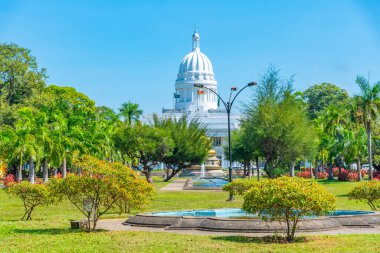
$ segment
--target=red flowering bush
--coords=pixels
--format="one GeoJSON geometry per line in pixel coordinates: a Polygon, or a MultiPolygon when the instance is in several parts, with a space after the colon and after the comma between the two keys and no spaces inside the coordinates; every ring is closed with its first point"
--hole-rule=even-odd
{"type": "Polygon", "coordinates": [[[56,178],[62,178],[62,173],[59,172],[59,174],[58,172],[56,178]]]}
{"type": "Polygon", "coordinates": [[[318,172],[318,176],[317,174],[318,179],[324,179],[328,178],[328,173],[326,172],[318,172]]]}
{"type": "Polygon", "coordinates": [[[380,180],[380,171],[375,171],[377,170],[373,171],[373,179],[380,180]]]}
{"type": "Polygon", "coordinates": [[[337,167],[333,167],[335,168],[332,168],[333,175],[334,177],[338,177],[339,172],[339,168],[337,167]]]}
{"type": "Polygon", "coordinates": [[[356,172],[350,172],[347,177],[349,181],[358,181],[358,173],[356,172]]]}
{"type": "Polygon", "coordinates": [[[361,175],[363,179],[364,177],[367,173],[366,171],[362,169],[360,172],[361,172],[361,175]]]}
{"type": "Polygon", "coordinates": [[[341,172],[340,173],[339,172],[337,176],[339,181],[349,181],[348,177],[349,173],[348,171],[342,168],[341,172]]]}
{"type": "Polygon", "coordinates": [[[5,187],[7,187],[12,184],[15,183],[15,176],[12,174],[8,174],[5,178],[4,183],[5,187]]]}
{"type": "Polygon", "coordinates": [[[298,177],[305,178],[309,178],[311,177],[310,170],[308,171],[304,171],[298,172],[296,176],[298,177]]]}

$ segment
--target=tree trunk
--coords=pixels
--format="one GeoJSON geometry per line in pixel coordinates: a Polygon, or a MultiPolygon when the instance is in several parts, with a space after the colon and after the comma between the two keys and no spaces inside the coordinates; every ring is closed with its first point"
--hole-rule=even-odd
{"type": "Polygon", "coordinates": [[[173,167],[171,174],[163,180],[165,181],[163,182],[167,182],[174,177],[177,173],[181,171],[181,169],[174,169],[173,167]]]}
{"type": "Polygon", "coordinates": [[[315,179],[318,179],[318,159],[316,159],[315,162],[315,166],[314,175],[315,179]]]}
{"type": "Polygon", "coordinates": [[[153,184],[153,182],[150,168],[146,167],[144,167],[144,170],[143,168],[142,172],[145,176],[148,183],[153,184]]]}
{"type": "Polygon", "coordinates": [[[342,159],[340,154],[338,157],[338,172],[340,175],[341,171],[341,163],[342,159]]]}
{"type": "Polygon", "coordinates": [[[66,160],[66,156],[64,156],[63,161],[61,168],[62,172],[62,178],[65,178],[67,174],[67,167],[66,160]]]}
{"type": "Polygon", "coordinates": [[[43,165],[42,170],[43,168],[43,182],[46,183],[48,182],[48,167],[47,160],[48,159],[44,158],[43,165]]]}
{"type": "Polygon", "coordinates": [[[247,173],[247,168],[246,163],[244,163],[243,168],[243,178],[245,178],[247,173]]]}
{"type": "Polygon", "coordinates": [[[369,177],[369,180],[372,180],[373,176],[372,163],[372,147],[371,130],[371,124],[369,123],[368,122],[366,130],[367,134],[367,143],[368,149],[369,165],[369,169],[368,173],[369,177]]]}
{"type": "Polygon", "coordinates": [[[333,180],[333,173],[332,169],[333,165],[332,167],[332,160],[331,162],[330,160],[329,164],[328,168],[329,166],[328,172],[329,176],[328,177],[329,180],[333,180]]]}
{"type": "Polygon", "coordinates": [[[323,172],[325,172],[324,163],[323,155],[322,154],[321,163],[321,172],[325,173],[323,172]]]}
{"type": "Polygon", "coordinates": [[[294,177],[295,176],[294,173],[294,165],[292,165],[294,164],[290,165],[290,177],[294,177]]]}
{"type": "Polygon", "coordinates": [[[52,177],[55,178],[57,177],[57,170],[58,169],[54,168],[52,170],[52,177]]]}
{"type": "Polygon", "coordinates": [[[29,179],[30,183],[34,184],[35,182],[35,169],[34,162],[32,157],[30,157],[29,162],[29,179]]]}
{"type": "Polygon", "coordinates": [[[310,178],[313,178],[313,171],[312,166],[313,168],[311,160],[310,162],[310,178]]]}
{"type": "Polygon", "coordinates": [[[256,155],[255,159],[256,163],[257,176],[257,180],[260,181],[260,177],[259,164],[259,159],[256,155]]]}
{"type": "Polygon", "coordinates": [[[21,157],[20,162],[20,163],[17,170],[17,176],[16,180],[17,182],[21,182],[22,180],[22,170],[23,162],[21,157]]]}
{"type": "Polygon", "coordinates": [[[358,177],[358,181],[361,181],[362,179],[361,171],[360,162],[360,158],[358,158],[357,161],[357,165],[358,177]]]}

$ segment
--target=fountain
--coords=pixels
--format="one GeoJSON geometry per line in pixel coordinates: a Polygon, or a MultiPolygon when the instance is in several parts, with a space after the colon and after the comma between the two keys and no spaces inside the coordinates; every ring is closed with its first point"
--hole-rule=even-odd
{"type": "MultiPolygon", "coordinates": [[[[214,209],[210,210],[199,210],[179,211],[159,212],[138,214],[138,215],[129,217],[127,221],[122,224],[126,225],[152,227],[163,227],[169,230],[190,230],[188,229],[211,231],[254,233],[261,233],[282,232],[286,230],[286,225],[284,222],[274,221],[271,222],[263,220],[254,214],[249,214],[240,209],[214,209]]],[[[305,216],[300,219],[298,229],[301,231],[325,231],[346,228],[344,227],[355,228],[373,228],[380,225],[380,212],[345,210],[337,210],[325,216],[305,216]]]]}
{"type": "Polygon", "coordinates": [[[217,152],[215,150],[211,150],[208,152],[208,156],[205,162],[201,165],[195,165],[185,170],[182,174],[182,176],[192,177],[197,178],[216,178],[214,177],[222,178],[226,175],[225,174],[220,165],[219,159],[216,156],[217,152]]]}
{"type": "Polygon", "coordinates": [[[201,172],[200,176],[201,178],[205,178],[205,165],[204,162],[201,166],[201,172]]]}

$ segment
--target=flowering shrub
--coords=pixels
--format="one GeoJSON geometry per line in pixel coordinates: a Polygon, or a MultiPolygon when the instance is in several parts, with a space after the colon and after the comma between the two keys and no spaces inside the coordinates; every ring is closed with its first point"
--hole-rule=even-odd
{"type": "Polygon", "coordinates": [[[376,169],[373,173],[373,179],[380,180],[380,171],[376,171],[376,169]]]}
{"type": "Polygon", "coordinates": [[[308,171],[304,171],[298,172],[296,176],[298,177],[305,178],[309,178],[311,177],[311,173],[310,170],[308,171]]]}
{"type": "Polygon", "coordinates": [[[367,181],[355,186],[352,190],[348,193],[349,199],[353,199],[367,203],[371,208],[373,211],[377,211],[377,208],[380,207],[380,182],[376,180],[372,180],[374,181],[367,181]]]}
{"type": "Polygon", "coordinates": [[[21,219],[31,220],[32,218],[31,216],[34,209],[38,206],[47,205],[52,204],[59,200],[58,198],[51,194],[49,189],[47,186],[39,184],[33,184],[27,181],[21,181],[23,182],[10,184],[7,189],[7,193],[14,197],[18,198],[22,200],[24,205],[25,211],[24,215],[21,219]]]}
{"type": "Polygon", "coordinates": [[[339,181],[349,181],[348,177],[349,173],[348,171],[342,168],[340,174],[339,172],[337,176],[339,181]]]}
{"type": "Polygon", "coordinates": [[[348,180],[351,181],[358,181],[358,173],[356,172],[350,172],[347,177],[348,180]]]}
{"type": "Polygon", "coordinates": [[[59,172],[59,174],[58,172],[56,178],[62,178],[62,173],[59,172]]]}
{"type": "Polygon", "coordinates": [[[5,187],[7,187],[14,183],[15,183],[15,176],[12,174],[8,174],[5,178],[4,183],[5,187]]]}
{"type": "Polygon", "coordinates": [[[339,168],[337,167],[333,167],[335,168],[332,168],[333,175],[334,177],[338,177],[339,172],[339,168]]]}
{"type": "Polygon", "coordinates": [[[326,172],[318,172],[318,176],[317,174],[318,179],[324,179],[328,178],[328,173],[326,172]]]}
{"type": "Polygon", "coordinates": [[[84,156],[75,164],[83,170],[81,176],[74,174],[68,174],[64,179],[56,178],[51,180],[48,185],[52,190],[55,196],[64,196],[78,209],[87,217],[87,228],[89,232],[96,229],[97,222],[100,217],[111,209],[119,208],[121,212],[129,212],[134,208],[141,209],[147,206],[153,194],[154,190],[151,184],[140,178],[136,172],[120,163],[113,163],[100,160],[90,156],[84,156]]]}
{"type": "Polygon", "coordinates": [[[303,216],[322,215],[334,210],[335,208],[335,197],[327,191],[325,187],[318,183],[312,180],[294,177],[279,177],[281,178],[260,181],[255,183],[244,196],[243,210],[249,213],[257,213],[262,219],[267,220],[267,219],[285,221],[287,234],[287,240],[290,242],[294,240],[294,236],[299,218],[303,216]]]}
{"type": "Polygon", "coordinates": [[[361,175],[363,179],[364,177],[367,173],[366,171],[362,169],[360,172],[361,172],[361,175]]]}
{"type": "Polygon", "coordinates": [[[229,192],[234,195],[242,195],[250,189],[256,181],[252,180],[242,179],[237,179],[232,182],[227,184],[223,187],[223,190],[229,192]]]}

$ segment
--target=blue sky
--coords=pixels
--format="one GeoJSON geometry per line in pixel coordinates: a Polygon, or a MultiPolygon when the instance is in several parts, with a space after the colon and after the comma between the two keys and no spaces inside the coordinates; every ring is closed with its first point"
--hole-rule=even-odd
{"type": "MultiPolygon", "coordinates": [[[[369,70],[372,82],[380,80],[380,1],[354,1],[346,0],[322,1],[289,1],[196,1],[67,1],[32,1],[0,0],[0,42],[13,42],[30,49],[39,62],[39,66],[47,68],[49,77],[48,82],[63,86],[73,86],[96,101],[98,105],[106,105],[115,109],[128,100],[139,103],[145,112],[160,112],[162,107],[171,108],[175,80],[182,57],[191,50],[191,38],[194,23],[201,37],[201,49],[212,61],[220,92],[226,97],[230,86],[238,86],[258,78],[271,63],[278,67],[285,78],[295,74],[295,89],[303,90],[316,83],[331,82],[348,90],[351,95],[358,92],[355,82],[356,74],[368,75],[369,70]]],[[[253,90],[242,95],[240,101],[248,99],[253,90]]]]}

